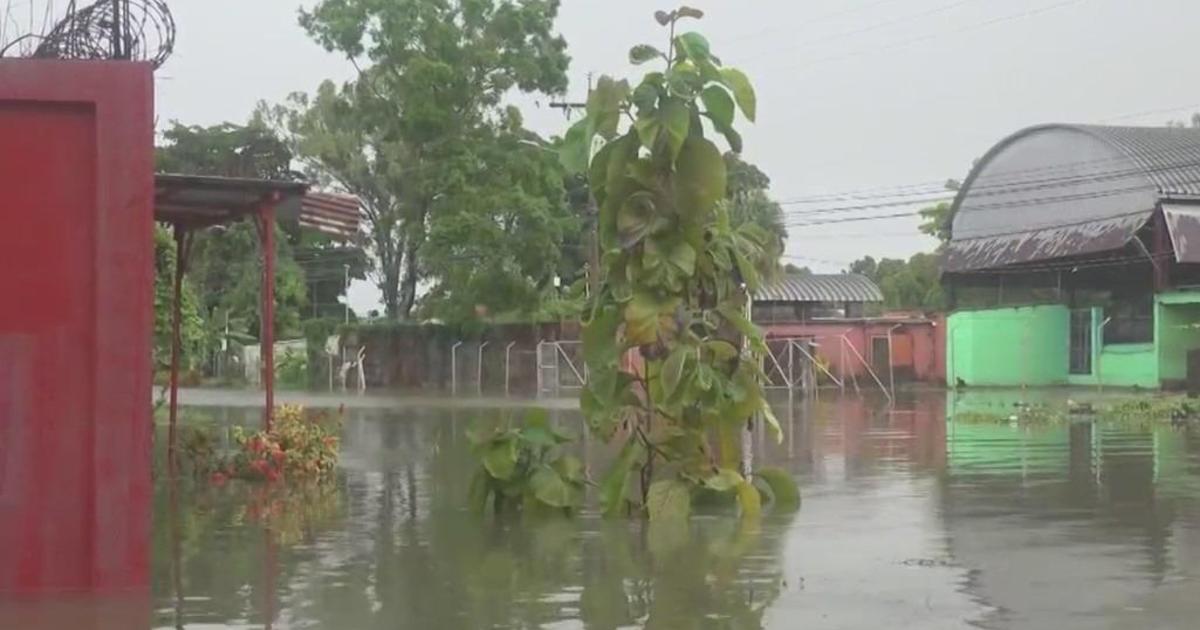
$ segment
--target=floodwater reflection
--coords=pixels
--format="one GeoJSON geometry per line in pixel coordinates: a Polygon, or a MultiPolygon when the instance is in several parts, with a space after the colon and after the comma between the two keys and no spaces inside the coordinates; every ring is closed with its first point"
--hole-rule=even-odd
{"type": "MultiPolygon", "coordinates": [[[[1026,393],[903,393],[893,408],[881,400],[831,396],[779,401],[777,414],[786,429],[781,444],[764,436],[756,442],[756,462],[786,468],[801,482],[804,503],[797,514],[769,514],[753,528],[721,509],[700,514],[682,531],[650,535],[639,521],[606,520],[589,511],[574,519],[509,522],[482,520],[463,507],[473,467],[465,431],[494,414],[473,410],[363,410],[350,413],[344,428],[342,469],[333,487],[316,494],[157,484],[152,603],[124,604],[120,627],[82,624],[73,627],[236,628],[541,628],[582,629],[655,628],[1193,628],[1200,609],[1200,436],[1182,429],[1106,426],[1085,421],[1040,428],[956,421],[956,413],[983,405],[1008,406],[1026,393]]],[[[59,628],[39,622],[34,609],[0,602],[0,627],[59,628]]],[[[202,411],[220,426],[257,421],[255,410],[211,408],[202,411]]],[[[597,476],[611,455],[604,445],[583,439],[579,453],[597,476]]],[[[581,430],[577,414],[559,410],[554,417],[565,428],[581,430]]]]}

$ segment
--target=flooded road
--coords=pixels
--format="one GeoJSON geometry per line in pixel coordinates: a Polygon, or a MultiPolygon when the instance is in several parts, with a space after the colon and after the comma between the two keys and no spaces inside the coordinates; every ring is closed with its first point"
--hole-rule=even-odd
{"type": "MultiPolygon", "coordinates": [[[[590,512],[573,520],[502,525],[482,520],[463,507],[474,464],[465,431],[497,413],[476,409],[362,409],[350,412],[344,429],[343,471],[333,491],[284,493],[159,487],[156,496],[152,628],[516,628],[593,629],[640,628],[1012,628],[1196,628],[1200,612],[1200,435],[1170,428],[1120,428],[1083,422],[1040,428],[955,421],[954,411],[972,406],[970,398],[936,392],[904,397],[894,406],[848,397],[778,404],[784,441],[759,440],[755,461],[790,469],[802,485],[803,505],[798,513],[768,515],[758,527],[748,527],[720,509],[694,518],[690,532],[668,542],[647,537],[638,522],[607,521],[590,512]]],[[[221,426],[258,420],[253,408],[208,407],[192,410],[221,426]]],[[[597,476],[608,455],[603,445],[588,443],[580,449],[597,476]]],[[[575,411],[554,411],[560,425],[580,430],[575,411]]]]}

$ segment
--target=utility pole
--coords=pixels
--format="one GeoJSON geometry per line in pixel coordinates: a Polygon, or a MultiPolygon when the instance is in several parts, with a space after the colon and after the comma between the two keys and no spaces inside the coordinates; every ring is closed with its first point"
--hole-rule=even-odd
{"type": "MultiPolygon", "coordinates": [[[[590,243],[586,245],[588,252],[588,259],[586,272],[588,296],[596,295],[599,289],[600,271],[600,247],[598,231],[598,209],[589,184],[588,197],[588,203],[586,213],[590,226],[588,230],[590,243]]],[[[574,109],[586,109],[587,102],[564,102],[550,102],[550,108],[562,109],[568,119],[574,109]]],[[[593,82],[593,75],[590,71],[587,75],[588,88],[587,92],[589,100],[591,95],[593,82]]],[[[590,165],[591,156],[589,147],[588,161],[590,165]]]]}

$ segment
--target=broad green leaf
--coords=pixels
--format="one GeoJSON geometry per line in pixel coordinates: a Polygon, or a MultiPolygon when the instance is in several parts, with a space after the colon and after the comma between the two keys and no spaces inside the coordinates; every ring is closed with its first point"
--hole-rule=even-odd
{"type": "Polygon", "coordinates": [[[689,32],[681,35],[676,38],[676,45],[685,57],[696,62],[703,60],[708,60],[710,56],[710,45],[706,38],[700,34],[695,32],[689,32]]]}
{"type": "Polygon", "coordinates": [[[476,513],[481,514],[486,511],[487,500],[490,495],[490,479],[488,470],[481,466],[473,476],[470,485],[468,502],[471,509],[476,513]]]}
{"type": "Polygon", "coordinates": [[[652,483],[648,489],[647,498],[647,509],[651,523],[675,520],[683,520],[688,518],[690,511],[690,486],[686,483],[677,479],[664,479],[652,483]]]}
{"type": "Polygon", "coordinates": [[[607,517],[619,516],[623,514],[626,502],[625,497],[627,490],[629,475],[634,465],[640,458],[644,452],[644,447],[636,438],[630,437],[626,441],[618,457],[600,484],[600,495],[603,513],[607,517]]]}
{"type": "Polygon", "coordinates": [[[569,507],[571,503],[571,493],[570,489],[557,472],[548,466],[540,466],[530,478],[530,488],[537,499],[548,506],[555,507],[569,507]]]}
{"type": "Polygon", "coordinates": [[[696,256],[695,250],[685,241],[679,240],[672,245],[668,255],[668,261],[687,276],[692,276],[695,270],[696,256]]]}
{"type": "Polygon", "coordinates": [[[731,151],[735,153],[741,153],[743,149],[743,140],[741,135],[731,127],[729,128],[718,130],[722,133],[730,147],[731,151]]]}
{"type": "Polygon", "coordinates": [[[632,47],[629,52],[629,60],[631,64],[638,65],[657,58],[666,59],[665,55],[656,48],[650,45],[643,44],[632,47]]]}
{"type": "Polygon", "coordinates": [[[569,128],[559,149],[560,159],[567,171],[573,173],[582,173],[587,171],[590,154],[591,142],[591,122],[588,117],[584,117],[569,128]]]}
{"type": "Polygon", "coordinates": [[[655,225],[655,205],[653,195],[647,191],[638,191],[627,197],[617,216],[617,226],[620,243],[623,248],[630,248],[642,241],[652,230],[655,225]]]}
{"type": "Polygon", "coordinates": [[[645,75],[642,81],[634,90],[630,99],[637,111],[639,117],[649,117],[656,108],[661,93],[664,76],[662,72],[653,72],[645,75]]]}
{"type": "Polygon", "coordinates": [[[716,202],[724,197],[726,189],[726,166],[720,152],[714,144],[704,138],[690,137],[685,142],[680,152],[676,165],[676,207],[682,217],[706,217],[716,202]]]}
{"type": "Polygon", "coordinates": [[[617,81],[606,75],[600,77],[596,85],[589,94],[587,105],[587,115],[593,122],[593,127],[598,134],[607,139],[612,137],[616,133],[622,105],[630,94],[630,88],[628,82],[624,79],[617,81]]]}
{"type": "Polygon", "coordinates": [[[678,18],[688,17],[696,19],[700,19],[704,16],[704,12],[702,10],[690,7],[685,5],[681,7],[675,12],[678,18]]]}
{"type": "Polygon", "coordinates": [[[740,462],[740,424],[721,422],[717,426],[720,463],[723,468],[736,468],[740,462]]]}
{"type": "Polygon", "coordinates": [[[489,446],[483,456],[483,465],[492,477],[499,480],[507,480],[511,478],[514,472],[518,458],[518,452],[516,442],[510,438],[497,441],[489,446]]]}
{"type": "Polygon", "coordinates": [[[761,513],[761,496],[757,488],[751,483],[743,480],[736,488],[738,502],[741,512],[743,518],[757,518],[761,513]]]}
{"type": "Polygon", "coordinates": [[[688,131],[690,123],[690,111],[687,105],[680,99],[673,98],[666,101],[660,111],[661,126],[666,132],[671,161],[675,161],[688,136],[688,131]]]}
{"type": "Polygon", "coordinates": [[[734,470],[729,468],[721,468],[713,475],[707,478],[704,482],[706,487],[719,492],[726,492],[735,489],[745,482],[742,476],[734,470]]]}
{"type": "Polygon", "coordinates": [[[794,478],[785,470],[778,468],[764,468],[755,471],[754,476],[760,479],[769,487],[774,498],[774,509],[779,510],[792,510],[799,509],[801,502],[800,490],[794,478]]]}
{"type": "Polygon", "coordinates": [[[661,122],[657,116],[638,119],[634,123],[634,128],[642,145],[652,150],[662,128],[661,122]]]}
{"type": "Polygon", "coordinates": [[[690,352],[687,346],[680,344],[674,348],[663,363],[661,376],[663,387],[663,392],[666,398],[672,398],[682,381],[690,352]]]}
{"type": "Polygon", "coordinates": [[[620,350],[617,339],[617,334],[621,319],[618,309],[613,305],[603,305],[594,312],[591,320],[583,326],[582,333],[583,354],[585,362],[589,368],[594,371],[616,363],[620,355],[620,350]]]}
{"type": "Polygon", "coordinates": [[[607,197],[607,178],[609,159],[614,150],[615,142],[610,142],[603,145],[592,158],[587,170],[588,183],[593,197],[600,208],[604,205],[607,197]]]}
{"type": "Polygon", "coordinates": [[[752,122],[756,120],[756,97],[753,87],[744,73],[734,68],[721,68],[720,73],[723,83],[733,92],[736,103],[748,120],[752,122]]]}
{"type": "Polygon", "coordinates": [[[738,349],[731,343],[727,341],[718,339],[705,341],[704,347],[713,357],[715,361],[727,361],[740,355],[738,349]]]}
{"type": "Polygon", "coordinates": [[[644,345],[657,342],[660,336],[674,330],[674,311],[681,299],[675,296],[664,298],[657,297],[644,291],[636,291],[625,307],[624,317],[626,326],[625,333],[628,343],[632,345],[644,345]]]}
{"type": "Polygon", "coordinates": [[[778,420],[774,414],[769,402],[766,398],[761,399],[760,412],[763,418],[775,439],[777,443],[782,443],[783,436],[781,426],[778,420]]]}
{"type": "Polygon", "coordinates": [[[742,335],[748,339],[756,352],[762,352],[766,350],[761,330],[747,318],[744,305],[739,305],[735,302],[727,301],[717,306],[718,313],[742,335]]]}
{"type": "Polygon", "coordinates": [[[552,466],[557,473],[561,476],[563,480],[570,482],[577,481],[582,482],[584,478],[584,470],[583,463],[576,457],[569,455],[563,455],[553,462],[552,466]]]}
{"type": "Polygon", "coordinates": [[[702,88],[705,82],[700,72],[695,65],[687,61],[683,61],[672,67],[665,75],[668,89],[672,94],[689,100],[693,99],[702,88]]]}
{"type": "Polygon", "coordinates": [[[709,115],[718,129],[728,128],[732,125],[734,117],[734,102],[726,89],[718,85],[710,85],[701,92],[701,98],[709,115]]]}
{"type": "Polygon", "coordinates": [[[668,12],[659,10],[654,13],[655,20],[661,25],[665,26],[671,23],[675,19],[676,13],[675,11],[668,12]]]}

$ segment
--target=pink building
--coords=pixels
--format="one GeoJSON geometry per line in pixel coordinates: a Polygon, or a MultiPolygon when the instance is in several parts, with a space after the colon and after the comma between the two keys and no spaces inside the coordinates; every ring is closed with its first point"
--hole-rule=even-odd
{"type": "Polygon", "coordinates": [[[786,373],[796,373],[798,363],[809,360],[805,353],[811,354],[822,368],[817,370],[825,382],[847,379],[871,385],[877,377],[884,385],[908,382],[945,383],[945,340],[943,318],[914,312],[885,313],[880,316],[868,316],[883,300],[881,291],[868,277],[855,274],[830,274],[826,275],[789,275],[758,292],[754,298],[753,320],[765,329],[775,360],[766,368],[769,373],[775,369],[776,382],[786,373]]]}

